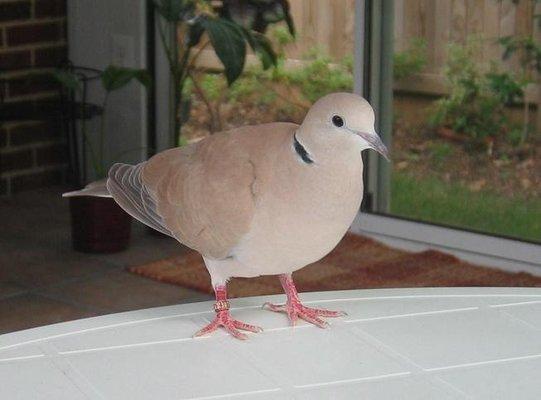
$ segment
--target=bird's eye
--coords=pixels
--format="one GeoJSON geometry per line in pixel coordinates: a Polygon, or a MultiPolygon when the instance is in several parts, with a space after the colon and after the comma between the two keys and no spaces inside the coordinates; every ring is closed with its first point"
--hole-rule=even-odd
{"type": "Polygon", "coordinates": [[[334,115],[332,118],[332,123],[337,127],[342,127],[344,124],[343,118],[337,115],[334,115]]]}

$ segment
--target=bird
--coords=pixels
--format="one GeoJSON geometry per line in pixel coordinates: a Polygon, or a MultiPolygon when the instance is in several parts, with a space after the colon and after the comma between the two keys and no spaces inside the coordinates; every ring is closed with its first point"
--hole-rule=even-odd
{"type": "Polygon", "coordinates": [[[196,143],[163,151],[136,165],[116,163],[109,170],[105,190],[98,184],[70,195],[103,195],[107,192],[131,217],[201,253],[215,293],[214,320],[194,334],[197,338],[222,328],[237,339],[247,339],[247,332],[260,333],[262,328],[232,318],[227,292],[227,282],[234,277],[250,278],[265,275],[278,275],[286,296],[285,304],[264,303],[263,308],[285,314],[293,326],[301,319],[323,329],[330,325],[325,319],[347,315],[343,312],[309,307],[302,303],[292,277],[293,272],[321,259],[335,247],[346,233],[358,212],[363,198],[363,169],[362,150],[373,149],[389,160],[388,150],[375,130],[375,113],[368,101],[361,96],[345,92],[325,95],[311,106],[301,124],[279,122],[239,127],[214,134],[196,143]]]}

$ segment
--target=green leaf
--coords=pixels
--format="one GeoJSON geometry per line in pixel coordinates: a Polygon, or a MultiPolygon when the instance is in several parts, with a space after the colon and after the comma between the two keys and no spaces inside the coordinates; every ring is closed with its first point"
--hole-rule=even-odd
{"type": "Polygon", "coordinates": [[[143,69],[136,69],[134,78],[146,88],[148,89],[152,84],[152,78],[150,74],[147,70],[143,69]]]}
{"type": "Polygon", "coordinates": [[[293,19],[289,11],[289,7],[284,11],[286,11],[284,17],[285,20],[288,27],[288,29],[291,35],[294,36],[296,35],[295,25],[294,24],[293,19]]]}
{"type": "Polygon", "coordinates": [[[207,17],[202,20],[202,25],[207,32],[216,54],[224,66],[226,76],[229,86],[239,77],[243,70],[245,62],[246,52],[246,48],[245,37],[240,26],[228,20],[221,18],[213,18],[207,17]]]}
{"type": "Polygon", "coordinates": [[[82,86],[81,82],[76,74],[72,72],[65,70],[55,70],[52,74],[53,78],[57,81],[63,86],[67,89],[77,92],[82,92],[82,86]]]}
{"type": "Polygon", "coordinates": [[[277,65],[277,56],[273,49],[272,44],[268,38],[262,34],[254,31],[250,31],[246,29],[242,29],[246,40],[254,52],[257,54],[261,61],[264,69],[268,69],[269,67],[277,65]]]}
{"type": "Polygon", "coordinates": [[[270,24],[275,24],[281,21],[285,21],[291,35],[295,36],[295,27],[290,12],[290,8],[288,0],[245,0],[241,1],[222,1],[222,6],[220,10],[220,15],[248,29],[261,33],[265,33],[270,24]]]}
{"type": "Polygon", "coordinates": [[[170,22],[178,22],[184,19],[189,12],[194,10],[194,5],[192,0],[154,0],[153,4],[157,12],[165,19],[170,22]]]}
{"type": "Polygon", "coordinates": [[[107,92],[117,90],[125,86],[134,79],[138,81],[146,87],[150,86],[151,82],[151,78],[146,70],[121,67],[111,65],[105,69],[101,76],[101,79],[103,86],[107,92]]]}
{"type": "Polygon", "coordinates": [[[202,22],[203,19],[198,17],[192,24],[188,24],[188,28],[186,36],[186,47],[194,47],[199,43],[202,36],[204,32],[204,28],[202,22]]]}

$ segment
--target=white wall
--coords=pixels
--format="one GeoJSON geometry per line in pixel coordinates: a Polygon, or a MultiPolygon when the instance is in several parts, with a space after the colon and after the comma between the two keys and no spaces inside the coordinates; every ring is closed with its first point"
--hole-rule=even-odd
{"type": "MultiPolygon", "coordinates": [[[[146,55],[146,9],[144,0],[69,0],[68,5],[68,36],[69,58],[75,65],[103,69],[112,63],[128,67],[145,68],[147,64],[146,55]]],[[[117,161],[133,163],[145,159],[147,142],[147,109],[145,88],[133,81],[130,85],[111,94],[106,117],[106,146],[105,158],[107,166],[117,161]],[[119,155],[130,150],[129,154],[119,155]]],[[[100,85],[93,84],[88,100],[95,103],[101,103],[103,95],[100,85]]],[[[93,136],[97,136],[100,121],[94,120],[89,126],[93,136]]]]}

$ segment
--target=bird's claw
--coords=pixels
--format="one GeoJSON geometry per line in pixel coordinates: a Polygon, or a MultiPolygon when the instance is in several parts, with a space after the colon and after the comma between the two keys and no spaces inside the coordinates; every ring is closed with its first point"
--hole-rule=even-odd
{"type": "Polygon", "coordinates": [[[324,309],[311,308],[304,305],[297,301],[293,302],[288,302],[283,305],[276,305],[268,302],[263,305],[263,308],[276,312],[282,312],[287,314],[292,326],[297,324],[298,317],[321,328],[327,328],[330,324],[321,318],[319,317],[328,317],[333,318],[347,315],[347,313],[340,311],[332,311],[324,309]]]}
{"type": "Polygon", "coordinates": [[[218,312],[214,320],[209,324],[194,334],[194,337],[200,337],[211,333],[215,331],[220,327],[221,327],[235,338],[242,340],[246,340],[249,336],[239,331],[242,330],[255,333],[259,333],[263,331],[260,327],[244,323],[244,322],[233,319],[228,310],[218,312]]]}

